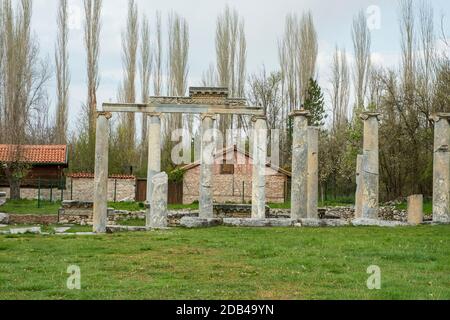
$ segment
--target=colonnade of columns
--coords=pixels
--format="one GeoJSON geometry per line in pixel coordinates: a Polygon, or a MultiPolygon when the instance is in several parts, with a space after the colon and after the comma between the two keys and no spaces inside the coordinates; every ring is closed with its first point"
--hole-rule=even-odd
{"type": "MultiPolygon", "coordinates": [[[[291,218],[295,220],[318,218],[318,178],[319,128],[308,126],[309,111],[297,110],[291,114],[293,122],[291,213],[291,218]]],[[[379,203],[379,138],[378,134],[380,113],[366,112],[360,116],[364,123],[364,141],[363,154],[357,157],[357,182],[355,218],[378,219],[379,203]]],[[[450,223],[450,113],[442,113],[434,116],[435,128],[433,190],[433,218],[435,222],[450,223]]],[[[106,233],[107,217],[108,153],[110,113],[97,112],[95,166],[94,212],[93,220],[95,233],[106,233]]],[[[254,117],[252,122],[254,126],[253,161],[252,219],[265,219],[266,192],[267,125],[265,117],[254,117]]],[[[199,191],[199,217],[206,219],[213,218],[213,198],[212,181],[215,147],[213,130],[215,118],[215,114],[203,114],[201,128],[201,173],[199,191]]],[[[148,204],[152,203],[153,182],[161,170],[161,120],[159,114],[150,114],[149,119],[149,148],[147,192],[148,204]]],[[[147,227],[152,228],[152,212],[149,205],[147,211],[147,227]]]]}

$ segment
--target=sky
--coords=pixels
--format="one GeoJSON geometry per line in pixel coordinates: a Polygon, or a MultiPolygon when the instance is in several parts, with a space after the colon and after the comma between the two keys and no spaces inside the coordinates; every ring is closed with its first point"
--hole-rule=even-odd
{"type": "MultiPolygon", "coordinates": [[[[400,33],[398,23],[398,2],[391,0],[263,0],[158,0],[137,0],[140,15],[145,13],[154,24],[156,11],[160,11],[165,25],[169,13],[173,10],[188,20],[190,41],[188,86],[195,86],[200,84],[202,73],[207,70],[210,64],[215,62],[215,32],[217,15],[221,13],[226,5],[236,9],[245,21],[245,30],[247,41],[247,74],[256,73],[264,66],[269,71],[278,69],[278,41],[283,36],[285,16],[291,12],[300,15],[309,9],[313,15],[319,39],[318,74],[319,82],[326,92],[329,86],[331,59],[335,47],[345,48],[351,63],[352,55],[351,25],[353,17],[362,9],[366,12],[372,36],[372,58],[375,63],[394,68],[398,67],[400,59],[400,33]]],[[[118,88],[122,79],[121,42],[121,30],[126,26],[127,0],[103,0],[100,63],[100,84],[97,97],[99,102],[115,102],[118,88]]],[[[69,0],[69,36],[70,68],[71,76],[69,116],[70,128],[75,129],[82,105],[86,100],[86,76],[85,55],[83,41],[83,0],[69,0]]],[[[40,43],[42,57],[48,57],[53,62],[56,34],[56,17],[58,0],[34,0],[32,28],[40,43]]],[[[445,31],[450,37],[450,0],[428,0],[433,6],[438,24],[443,16],[446,23],[445,31]]],[[[54,76],[48,87],[50,98],[54,106],[56,86],[54,76]]]]}

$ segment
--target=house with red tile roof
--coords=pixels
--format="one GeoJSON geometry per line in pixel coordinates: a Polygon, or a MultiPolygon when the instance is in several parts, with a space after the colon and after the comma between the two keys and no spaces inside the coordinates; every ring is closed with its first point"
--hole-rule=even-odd
{"type": "Polygon", "coordinates": [[[20,185],[25,188],[43,187],[56,186],[54,184],[63,185],[65,177],[64,171],[68,166],[68,147],[64,145],[0,145],[0,187],[9,187],[4,170],[3,166],[13,162],[22,163],[29,165],[29,169],[27,174],[20,185]]]}

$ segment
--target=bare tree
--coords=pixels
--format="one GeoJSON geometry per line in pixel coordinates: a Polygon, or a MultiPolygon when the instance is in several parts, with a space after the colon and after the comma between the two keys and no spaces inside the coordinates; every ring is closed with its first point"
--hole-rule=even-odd
{"type": "Polygon", "coordinates": [[[316,66],[318,51],[317,31],[316,32],[311,12],[306,13],[304,13],[300,21],[298,39],[297,60],[298,84],[300,88],[300,100],[302,104],[306,102],[310,79],[316,79],[316,66]]]}
{"type": "Polygon", "coordinates": [[[336,130],[342,127],[348,119],[348,108],[350,89],[350,77],[347,59],[345,49],[340,50],[336,47],[333,58],[332,73],[331,83],[332,87],[331,97],[333,113],[333,129],[336,130]]]}
{"type": "Polygon", "coordinates": [[[355,59],[355,63],[353,73],[356,100],[354,113],[357,114],[364,110],[365,110],[365,100],[368,82],[368,78],[370,74],[371,54],[371,38],[370,31],[367,24],[367,20],[364,11],[360,11],[359,14],[354,17],[352,28],[352,37],[355,59]]]}
{"type": "MultiPolygon", "coordinates": [[[[189,30],[187,21],[176,13],[172,12],[169,16],[168,23],[168,73],[167,90],[169,95],[174,96],[184,96],[187,89],[188,64],[189,44],[189,30]]],[[[187,115],[184,119],[181,114],[165,115],[164,132],[165,130],[165,141],[163,153],[163,162],[167,167],[172,147],[171,134],[173,130],[183,128],[183,119],[187,127],[192,133],[192,117],[187,115]]]]}
{"type": "Polygon", "coordinates": [[[217,82],[217,76],[214,64],[211,63],[208,68],[202,75],[202,82],[201,80],[202,86],[208,87],[212,87],[216,86],[217,82]]]}
{"type": "Polygon", "coordinates": [[[415,24],[414,9],[412,0],[401,0],[400,5],[400,25],[401,37],[402,59],[402,80],[404,88],[404,94],[409,103],[413,103],[414,98],[415,76],[415,71],[416,67],[415,60],[415,24]]]}
{"type": "Polygon", "coordinates": [[[419,60],[417,70],[417,91],[416,89],[419,111],[428,127],[430,124],[429,119],[433,110],[433,88],[436,81],[436,72],[439,62],[435,47],[436,37],[434,29],[434,11],[432,5],[423,1],[419,9],[419,21],[420,25],[419,42],[419,60]]]}
{"type": "Polygon", "coordinates": [[[162,92],[161,93],[162,87],[162,33],[161,20],[161,16],[158,11],[156,14],[156,37],[154,49],[154,60],[155,62],[153,79],[154,88],[154,92],[155,96],[160,96],[162,92]]]}
{"type": "Polygon", "coordinates": [[[89,145],[93,150],[94,146],[95,128],[96,124],[97,94],[96,94],[99,84],[98,66],[100,45],[101,19],[102,0],[84,0],[84,11],[85,15],[84,34],[84,41],[87,59],[87,82],[88,92],[87,103],[88,119],[89,123],[88,127],[89,133],[89,145]]]}
{"type": "MultiPolygon", "coordinates": [[[[120,96],[123,102],[128,103],[136,103],[136,84],[137,62],[138,43],[139,37],[138,14],[137,6],[134,0],[128,1],[128,13],[126,29],[122,33],[122,58],[124,78],[122,84],[120,96]]],[[[123,114],[122,123],[126,132],[126,139],[131,147],[131,149],[135,147],[136,128],[135,121],[135,114],[133,113],[123,114]]]]}
{"type": "Polygon", "coordinates": [[[4,73],[3,61],[4,59],[4,34],[3,9],[3,5],[4,7],[3,1],[0,1],[0,141],[3,141],[3,132],[2,128],[3,122],[4,104],[3,83],[4,77],[2,76],[4,73]]]}
{"type": "Polygon", "coordinates": [[[188,61],[189,45],[189,28],[186,20],[175,13],[171,13],[169,17],[168,27],[169,31],[168,38],[169,41],[168,46],[168,71],[169,75],[168,88],[169,95],[184,96],[187,89],[188,61]]]}
{"type": "Polygon", "coordinates": [[[57,98],[56,131],[55,142],[58,144],[67,144],[68,113],[69,93],[70,76],[68,63],[69,55],[67,48],[68,40],[68,0],[60,0],[58,10],[58,16],[57,20],[58,30],[58,35],[55,53],[56,76],[57,84],[57,98]]]}
{"type": "MultiPolygon", "coordinates": [[[[229,89],[230,96],[237,97],[244,97],[244,93],[246,74],[246,55],[247,51],[245,32],[245,23],[236,10],[226,6],[222,14],[218,15],[216,26],[216,61],[218,85],[229,89]]],[[[219,130],[224,133],[236,125],[239,129],[244,121],[243,117],[224,116],[220,116],[219,123],[219,130]]],[[[227,143],[223,141],[224,145],[227,143]]]]}
{"type": "MultiPolygon", "coordinates": [[[[142,20],[141,33],[140,61],[141,94],[141,99],[142,103],[146,103],[150,95],[150,78],[152,71],[152,54],[150,42],[150,25],[147,17],[144,15],[142,20]]],[[[148,146],[147,123],[147,114],[142,114],[141,142],[141,147],[143,151],[141,154],[141,167],[143,166],[148,152],[148,146]]]]}
{"type": "Polygon", "coordinates": [[[278,72],[267,73],[264,67],[259,74],[251,74],[249,82],[249,91],[248,95],[250,103],[253,105],[262,107],[267,117],[269,129],[278,129],[279,124],[281,121],[282,101],[281,82],[281,74],[278,72]]]}
{"type": "Polygon", "coordinates": [[[20,181],[27,175],[28,165],[23,162],[23,145],[32,141],[36,134],[36,115],[41,115],[48,110],[48,103],[45,87],[50,77],[48,63],[39,59],[39,46],[31,34],[32,0],[21,0],[14,11],[10,0],[3,0],[3,5],[1,22],[2,36],[2,71],[0,75],[2,87],[2,101],[0,130],[2,131],[2,143],[9,145],[9,158],[7,162],[0,164],[9,182],[11,199],[20,199],[20,181]]]}

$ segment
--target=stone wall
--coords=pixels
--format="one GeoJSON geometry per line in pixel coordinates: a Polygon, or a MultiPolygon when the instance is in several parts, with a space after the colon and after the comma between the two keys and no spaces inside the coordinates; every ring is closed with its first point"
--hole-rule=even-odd
{"type": "MultiPolygon", "coordinates": [[[[60,200],[61,200],[62,192],[65,199],[71,196],[67,194],[68,190],[66,190],[62,191],[56,188],[54,188],[51,192],[50,189],[41,189],[40,194],[40,199],[43,200],[50,200],[51,197],[53,201],[60,200]]],[[[39,193],[38,189],[23,188],[20,189],[21,197],[23,199],[33,200],[38,198],[38,193],[39,193]]],[[[0,192],[5,192],[6,194],[6,198],[8,198],[9,200],[10,194],[10,189],[8,188],[0,188],[0,192]]]]}
{"type": "MultiPolygon", "coordinates": [[[[77,201],[91,202],[93,201],[94,179],[92,178],[67,178],[67,188],[66,192],[65,199],[77,201]]],[[[136,179],[118,179],[110,178],[108,181],[108,201],[114,201],[115,197],[117,202],[128,201],[134,201],[136,193],[136,179]]]]}
{"type": "MultiPolygon", "coordinates": [[[[221,174],[220,169],[221,165],[215,165],[213,171],[213,184],[212,189],[214,202],[219,203],[242,203],[244,191],[244,204],[252,201],[252,164],[245,165],[235,165],[235,170],[234,174],[221,174]]],[[[285,188],[287,176],[279,173],[268,167],[266,179],[266,199],[268,203],[284,203],[285,199],[285,188]]],[[[199,191],[200,165],[187,171],[184,176],[183,187],[183,204],[191,204],[199,199],[199,191]]]]}
{"type": "MultiPolygon", "coordinates": [[[[94,179],[92,178],[74,178],[68,177],[66,180],[66,190],[61,191],[56,188],[51,191],[48,189],[40,189],[40,200],[50,200],[50,196],[51,194],[54,201],[59,201],[63,196],[63,200],[89,201],[93,201],[94,179]]],[[[125,201],[134,201],[136,192],[135,190],[136,186],[136,179],[120,179],[110,178],[108,182],[108,201],[114,201],[115,195],[118,202],[125,201]],[[116,184],[116,196],[114,192],[116,184]]],[[[21,188],[21,198],[24,199],[33,200],[38,198],[38,189],[21,188]]],[[[6,192],[6,198],[10,198],[10,192],[9,188],[0,188],[0,192],[6,192]]]]}
{"type": "MultiPolygon", "coordinates": [[[[319,208],[319,217],[322,219],[341,219],[350,220],[354,219],[355,211],[355,207],[326,207],[324,208],[319,208]]],[[[399,210],[394,206],[386,206],[380,207],[379,214],[379,219],[381,220],[392,221],[407,222],[408,215],[406,210],[399,210]]],[[[290,209],[271,209],[270,216],[275,218],[286,218],[290,216],[290,209]]]]}

